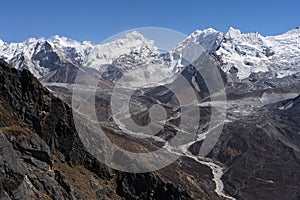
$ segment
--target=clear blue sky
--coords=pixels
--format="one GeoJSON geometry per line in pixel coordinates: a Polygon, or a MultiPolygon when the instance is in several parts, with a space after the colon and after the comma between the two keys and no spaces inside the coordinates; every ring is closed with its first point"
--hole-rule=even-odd
{"type": "Polygon", "coordinates": [[[1,1],[0,22],[0,38],[7,42],[22,41],[30,37],[49,37],[56,34],[69,37],[80,41],[87,40],[98,43],[115,34],[133,28],[153,26],[174,29],[183,33],[189,34],[195,30],[211,27],[224,32],[231,26],[241,29],[244,32],[252,32],[257,31],[265,35],[272,35],[279,34],[300,25],[300,0],[287,0],[281,1],[273,0],[250,0],[246,1],[240,0],[180,0],[109,0],[105,1],[99,0],[86,0],[82,1],[78,0],[51,0],[47,1],[39,0],[8,0],[1,1]]]}

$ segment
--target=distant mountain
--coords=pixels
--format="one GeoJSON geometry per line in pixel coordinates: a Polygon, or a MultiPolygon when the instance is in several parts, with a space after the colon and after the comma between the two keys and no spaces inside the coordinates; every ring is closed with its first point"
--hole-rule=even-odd
{"type": "Polygon", "coordinates": [[[300,72],[300,29],[296,28],[278,36],[263,36],[258,33],[252,33],[244,34],[239,29],[230,28],[227,33],[223,33],[210,28],[202,31],[197,30],[180,43],[175,49],[168,53],[161,54],[154,45],[153,41],[147,40],[144,36],[137,32],[129,33],[108,43],[96,45],[86,41],[81,43],[64,37],[55,36],[49,39],[36,39],[32,38],[20,43],[6,43],[0,40],[0,57],[18,69],[28,69],[38,78],[46,82],[72,82],[75,68],[90,68],[95,69],[106,78],[113,81],[118,80],[121,76],[126,75],[128,79],[135,74],[134,71],[139,70],[135,73],[144,74],[141,80],[147,80],[147,77],[154,77],[149,82],[157,82],[159,80],[164,82],[173,75],[181,71],[184,67],[188,65],[184,59],[183,52],[187,49],[194,45],[200,45],[210,54],[216,57],[223,64],[219,67],[232,78],[233,82],[244,80],[255,82],[257,78],[268,80],[273,79],[294,79],[298,77],[300,72]],[[68,72],[73,75],[66,74],[68,72]]]}
{"type": "Polygon", "coordinates": [[[230,28],[228,32],[225,35],[220,48],[217,53],[224,62],[223,68],[226,72],[230,71],[234,73],[236,67],[237,70],[237,75],[240,79],[249,78],[253,72],[254,73],[262,72],[271,74],[271,77],[282,78],[300,72],[300,32],[299,28],[291,30],[281,35],[275,36],[269,36],[265,37],[257,33],[244,34],[240,31],[236,29],[230,28]]]}

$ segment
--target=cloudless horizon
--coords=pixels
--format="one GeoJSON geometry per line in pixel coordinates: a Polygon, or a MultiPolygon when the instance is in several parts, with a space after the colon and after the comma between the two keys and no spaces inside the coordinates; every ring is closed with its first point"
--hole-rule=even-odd
{"type": "Polygon", "coordinates": [[[124,31],[135,28],[148,27],[160,27],[172,29],[183,33],[187,35],[198,29],[202,30],[210,27],[226,33],[229,27],[234,27],[246,33],[251,32],[258,32],[264,35],[276,35],[281,34],[300,25],[300,2],[296,0],[276,1],[271,1],[267,0],[263,1],[254,0],[245,2],[236,0],[202,1],[197,0],[179,1],[156,0],[148,1],[135,0],[121,1],[112,0],[108,1],[92,0],[78,1],[71,1],[67,0],[63,1],[54,0],[50,1],[41,1],[33,0],[21,1],[14,0],[10,1],[1,2],[0,39],[6,42],[20,42],[25,40],[30,37],[40,38],[43,37],[48,38],[55,35],[65,36],[75,40],[82,41],[86,40],[96,43],[100,43],[111,36],[124,31]]]}

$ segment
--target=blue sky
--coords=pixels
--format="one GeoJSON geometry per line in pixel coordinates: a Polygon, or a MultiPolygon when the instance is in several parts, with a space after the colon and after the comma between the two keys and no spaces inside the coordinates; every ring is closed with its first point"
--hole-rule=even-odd
{"type": "Polygon", "coordinates": [[[274,35],[279,34],[300,25],[300,0],[273,1],[269,0],[253,0],[249,1],[237,0],[188,0],[184,1],[168,0],[109,0],[105,1],[99,0],[72,1],[66,0],[53,0],[49,1],[33,0],[7,1],[1,1],[0,38],[7,42],[17,42],[22,41],[30,37],[49,37],[56,34],[69,37],[80,41],[89,40],[95,43],[99,43],[111,36],[120,32],[135,28],[144,27],[161,27],[173,29],[181,32],[185,34],[189,34],[197,29],[203,29],[211,27],[224,32],[231,26],[240,29],[244,32],[252,32],[257,31],[265,35],[274,35]]]}

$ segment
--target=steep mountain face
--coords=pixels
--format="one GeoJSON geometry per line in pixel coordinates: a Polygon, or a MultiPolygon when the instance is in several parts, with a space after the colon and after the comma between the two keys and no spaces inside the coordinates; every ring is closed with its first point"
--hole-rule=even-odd
{"type": "MultiPolygon", "coordinates": [[[[206,51],[210,54],[214,53],[219,49],[224,36],[222,35],[224,34],[211,28],[202,31],[201,30],[197,30],[194,32],[183,41],[177,45],[177,46],[174,50],[170,52],[171,66],[174,72],[179,72],[186,66],[193,63],[187,63],[186,58],[190,54],[194,54],[196,53],[192,51],[195,51],[193,47],[198,46],[202,48],[201,51],[206,51]],[[191,49],[191,52],[188,51],[191,49]]],[[[200,52],[196,52],[200,55],[202,53],[200,52]]]]}
{"type": "Polygon", "coordinates": [[[108,80],[115,82],[122,78],[121,82],[130,84],[129,86],[133,87],[150,86],[156,85],[160,82],[170,82],[173,75],[173,70],[169,67],[169,63],[159,51],[155,48],[151,48],[148,46],[143,46],[139,49],[137,49],[126,54],[122,55],[113,61],[112,64],[108,65],[107,68],[102,75],[102,77],[108,80]]]}
{"type": "Polygon", "coordinates": [[[265,37],[257,33],[244,34],[240,31],[236,29],[230,28],[226,34],[220,48],[217,53],[225,63],[223,69],[227,72],[232,71],[232,73],[237,73],[238,78],[242,79],[249,78],[251,74],[260,72],[265,73],[270,73],[268,78],[282,78],[290,75],[299,73],[299,57],[300,53],[299,44],[299,39],[300,33],[299,28],[290,31],[278,36],[269,36],[265,37]]]}
{"type": "Polygon", "coordinates": [[[131,33],[126,34],[123,36],[112,41],[109,41],[103,44],[97,45],[95,46],[93,50],[87,57],[83,62],[83,66],[94,68],[95,68],[101,71],[105,70],[106,69],[101,66],[112,64],[113,61],[123,55],[128,54],[131,52],[134,54],[138,54],[139,51],[143,52],[140,48],[146,48],[150,49],[155,52],[157,51],[153,44],[153,41],[148,41],[148,40],[144,38],[145,37],[136,31],[131,33]]]}
{"type": "Polygon", "coordinates": [[[91,42],[87,41],[85,41],[81,43],[77,41],[75,41],[65,37],[60,37],[56,35],[52,38],[48,40],[47,41],[56,49],[57,49],[65,55],[66,57],[70,58],[78,63],[82,63],[85,59],[85,57],[87,57],[95,47],[94,46],[91,42]]]}
{"type": "MultiPolygon", "coordinates": [[[[19,70],[26,69],[30,70],[37,78],[41,78],[52,72],[57,70],[67,65],[79,66],[78,65],[85,53],[87,53],[90,47],[89,45],[79,44],[70,41],[67,45],[64,38],[59,38],[57,35],[53,40],[35,39],[31,38],[22,43],[10,43],[12,44],[3,43],[0,47],[0,58],[5,60],[19,70]],[[78,45],[72,44],[74,43],[78,45]]],[[[61,75],[62,77],[65,75],[61,75]]]]}

